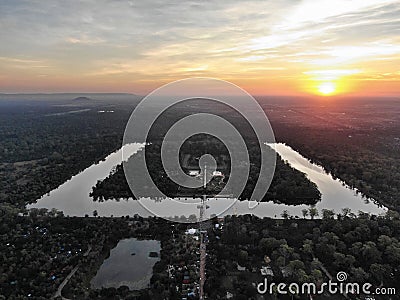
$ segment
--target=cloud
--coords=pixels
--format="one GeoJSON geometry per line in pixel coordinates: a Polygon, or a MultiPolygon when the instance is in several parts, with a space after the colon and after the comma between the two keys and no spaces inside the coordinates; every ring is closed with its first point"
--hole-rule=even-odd
{"type": "Polygon", "coordinates": [[[306,71],[302,73],[306,75],[310,75],[313,77],[318,80],[324,81],[335,80],[342,77],[362,73],[362,71],[357,69],[339,69],[335,70],[322,70],[306,71]]]}
{"type": "MultiPolygon", "coordinates": [[[[279,72],[278,76],[284,78],[300,76],[315,69],[332,70],[363,70],[363,75],[372,72],[381,74],[397,72],[391,64],[372,65],[375,60],[387,60],[398,61],[400,53],[400,19],[400,2],[393,0],[340,0],[336,1],[322,0],[243,1],[231,0],[209,3],[194,0],[177,2],[159,0],[145,1],[125,1],[91,0],[79,1],[21,0],[21,1],[0,1],[0,27],[5,29],[0,32],[0,67],[6,66],[17,74],[22,66],[36,68],[40,66],[50,66],[54,72],[67,76],[97,77],[132,76],[134,82],[189,76],[193,73],[219,77],[262,78],[266,75],[279,72]]],[[[361,75],[353,73],[345,76],[361,75]]]]}
{"type": "Polygon", "coordinates": [[[351,1],[347,0],[337,0],[333,1],[329,0],[321,0],[317,1],[311,0],[299,1],[299,4],[295,5],[286,16],[284,16],[282,23],[277,26],[280,28],[300,28],[308,23],[314,25],[322,23],[332,17],[350,15],[361,12],[373,12],[384,6],[398,2],[395,0],[355,0],[351,1]]]}
{"type": "Polygon", "coordinates": [[[258,61],[266,59],[266,56],[262,55],[251,55],[253,56],[242,57],[237,59],[237,61],[245,61],[243,62],[252,61],[258,61]]]}
{"type": "Polygon", "coordinates": [[[69,37],[65,39],[67,43],[76,44],[84,44],[91,45],[96,44],[103,43],[106,41],[102,39],[97,37],[98,38],[80,37],[79,38],[73,37],[69,37]]]}
{"type": "Polygon", "coordinates": [[[39,68],[48,68],[49,66],[48,62],[47,62],[43,60],[38,60],[22,58],[8,57],[0,57],[0,64],[1,64],[6,67],[11,68],[9,67],[22,69],[39,68]]]}

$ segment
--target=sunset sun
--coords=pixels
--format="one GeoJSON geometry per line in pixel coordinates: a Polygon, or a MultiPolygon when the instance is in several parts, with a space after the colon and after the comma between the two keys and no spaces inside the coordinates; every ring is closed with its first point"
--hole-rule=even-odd
{"type": "Polygon", "coordinates": [[[334,83],[330,82],[326,82],[321,84],[318,86],[318,92],[323,95],[328,96],[334,94],[336,90],[336,87],[334,83]]]}

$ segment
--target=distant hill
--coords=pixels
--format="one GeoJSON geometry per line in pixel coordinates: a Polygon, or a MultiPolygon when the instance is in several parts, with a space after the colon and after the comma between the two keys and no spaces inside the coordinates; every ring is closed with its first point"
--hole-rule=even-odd
{"type": "Polygon", "coordinates": [[[0,93],[0,100],[38,100],[45,101],[50,100],[55,101],[59,100],[68,101],[77,101],[84,102],[88,100],[92,102],[106,100],[104,101],[123,100],[129,101],[133,99],[141,98],[141,96],[135,94],[123,93],[53,93],[19,94],[8,94],[0,93]]]}
{"type": "Polygon", "coordinates": [[[92,99],[88,97],[82,96],[80,96],[73,99],[75,101],[91,101],[92,99]]]}

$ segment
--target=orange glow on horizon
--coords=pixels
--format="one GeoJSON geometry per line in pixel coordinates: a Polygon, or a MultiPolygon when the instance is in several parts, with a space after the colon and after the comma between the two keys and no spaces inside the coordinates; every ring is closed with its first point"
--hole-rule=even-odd
{"type": "Polygon", "coordinates": [[[95,15],[91,6],[83,2],[67,4],[63,7],[48,5],[47,0],[36,3],[13,1],[0,5],[0,17],[4,31],[2,41],[4,45],[0,57],[0,93],[62,93],[66,92],[129,93],[144,95],[165,84],[181,79],[196,77],[208,77],[230,81],[254,95],[301,96],[400,96],[400,42],[396,14],[383,13],[400,10],[400,2],[395,0],[333,1],[324,0],[318,1],[306,0],[289,3],[276,1],[256,1],[249,5],[240,1],[208,3],[199,2],[171,3],[160,8],[150,1],[144,5],[134,5],[125,1],[112,2],[99,0],[95,15]],[[31,27],[22,22],[14,20],[29,20],[31,27]],[[46,13],[47,18],[42,18],[38,11],[46,13]],[[156,7],[157,16],[153,15],[156,7]]]}

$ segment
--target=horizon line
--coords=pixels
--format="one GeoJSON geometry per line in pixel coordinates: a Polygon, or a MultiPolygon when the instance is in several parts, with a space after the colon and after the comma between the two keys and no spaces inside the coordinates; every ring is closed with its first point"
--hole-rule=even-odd
{"type": "MultiPolygon", "coordinates": [[[[340,94],[328,96],[316,95],[308,94],[301,94],[297,95],[289,94],[285,95],[279,94],[253,94],[249,93],[254,97],[272,97],[285,98],[289,97],[292,98],[296,97],[301,98],[324,99],[329,99],[352,98],[394,98],[400,100],[400,95],[375,95],[367,96],[363,95],[345,94],[340,95],[340,94]]],[[[30,95],[35,96],[46,95],[44,96],[61,95],[121,95],[141,97],[144,97],[148,94],[137,94],[130,92],[28,92],[16,93],[18,92],[6,93],[0,92],[0,96],[28,96],[30,95]]]]}

